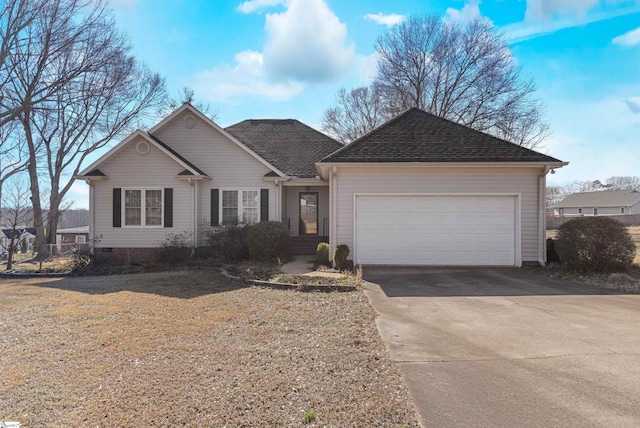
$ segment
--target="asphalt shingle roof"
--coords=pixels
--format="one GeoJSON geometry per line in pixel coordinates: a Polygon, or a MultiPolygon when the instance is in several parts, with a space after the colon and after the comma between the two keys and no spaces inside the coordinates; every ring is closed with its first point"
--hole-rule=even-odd
{"type": "Polygon", "coordinates": [[[343,146],[335,140],[295,119],[278,120],[274,119],[250,119],[238,123],[224,129],[272,165],[289,176],[295,176],[303,178],[314,177],[318,174],[314,163],[334,152],[343,146]]]}
{"type": "Polygon", "coordinates": [[[322,162],[561,162],[554,158],[431,114],[416,108],[412,108],[384,124],[357,140],[323,159],[322,162]]]}
{"type": "Polygon", "coordinates": [[[632,190],[621,190],[617,191],[602,191],[575,193],[568,196],[553,206],[557,208],[602,207],[630,207],[640,202],[640,192],[632,190]]]}

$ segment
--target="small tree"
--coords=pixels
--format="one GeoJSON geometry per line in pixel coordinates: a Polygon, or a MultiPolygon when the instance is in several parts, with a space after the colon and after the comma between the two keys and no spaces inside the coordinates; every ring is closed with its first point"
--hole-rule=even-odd
{"type": "Polygon", "coordinates": [[[5,225],[9,234],[8,239],[8,243],[3,246],[8,254],[6,269],[11,270],[13,266],[13,258],[17,251],[21,242],[26,243],[26,226],[32,219],[29,201],[29,196],[28,185],[16,175],[8,184],[8,190],[4,192],[2,202],[0,206],[4,207],[1,214],[0,223],[5,225]]]}

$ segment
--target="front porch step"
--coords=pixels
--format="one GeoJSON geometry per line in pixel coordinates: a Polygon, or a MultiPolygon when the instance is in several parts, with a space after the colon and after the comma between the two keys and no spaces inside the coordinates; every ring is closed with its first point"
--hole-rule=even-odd
{"type": "Polygon", "coordinates": [[[292,237],[293,253],[295,255],[315,255],[318,244],[322,242],[328,242],[329,239],[328,236],[299,236],[295,237],[292,237]]]}

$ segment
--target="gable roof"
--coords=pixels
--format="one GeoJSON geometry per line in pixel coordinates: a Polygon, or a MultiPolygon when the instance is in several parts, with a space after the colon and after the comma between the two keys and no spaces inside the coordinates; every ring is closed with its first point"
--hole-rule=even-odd
{"type": "Polygon", "coordinates": [[[285,174],[261,155],[257,153],[250,147],[233,135],[218,125],[212,120],[189,103],[185,102],[182,106],[177,109],[149,130],[149,134],[153,134],[165,126],[187,109],[198,118],[219,132],[231,141],[274,172],[279,176],[284,176],[285,174]]]}
{"type": "Polygon", "coordinates": [[[18,239],[24,235],[25,234],[30,234],[34,236],[35,236],[35,228],[26,228],[22,227],[22,228],[11,229],[9,228],[1,229],[2,234],[8,239],[11,239],[13,234],[14,239],[18,239]]]}
{"type": "Polygon", "coordinates": [[[602,191],[575,193],[568,196],[561,201],[555,204],[553,208],[606,207],[629,207],[634,205],[640,203],[640,192],[633,190],[622,190],[614,191],[610,190],[608,191],[602,191]]]}
{"type": "Polygon", "coordinates": [[[183,167],[190,173],[189,175],[207,177],[209,176],[203,172],[182,156],[157,138],[143,131],[138,129],[86,168],[79,173],[75,178],[103,178],[107,176],[97,168],[125,147],[137,137],[141,137],[164,153],[183,167]]]}
{"type": "Polygon", "coordinates": [[[289,176],[295,176],[303,178],[314,177],[318,174],[314,163],[343,147],[339,142],[295,119],[247,119],[224,129],[260,156],[289,176]]]}
{"type": "Polygon", "coordinates": [[[355,141],[323,159],[320,163],[347,162],[534,162],[563,163],[557,159],[537,152],[473,129],[439,117],[416,108],[408,110],[355,141]]]}

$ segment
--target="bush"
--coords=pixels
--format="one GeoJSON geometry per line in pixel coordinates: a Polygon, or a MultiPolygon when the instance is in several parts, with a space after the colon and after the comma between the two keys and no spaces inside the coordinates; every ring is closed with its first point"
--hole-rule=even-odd
{"type": "Polygon", "coordinates": [[[345,245],[338,245],[334,251],[333,260],[336,267],[340,272],[348,268],[347,258],[350,252],[349,246],[345,245]]]}
{"type": "Polygon", "coordinates": [[[585,217],[573,219],[561,225],[558,230],[558,237],[555,248],[562,262],[575,269],[583,271],[600,272],[608,272],[627,269],[632,265],[635,256],[636,248],[625,226],[617,220],[607,217],[585,217]]]}
{"type": "Polygon", "coordinates": [[[256,224],[250,227],[248,232],[247,241],[250,259],[261,261],[274,261],[279,260],[282,262],[290,260],[292,247],[290,234],[286,227],[282,223],[273,221],[265,221],[256,224]]]}
{"type": "Polygon", "coordinates": [[[210,248],[210,254],[221,262],[236,263],[247,259],[249,256],[247,241],[248,231],[251,226],[241,225],[227,225],[211,228],[207,233],[206,238],[210,248]]]}
{"type": "Polygon", "coordinates": [[[192,236],[191,232],[182,232],[184,233],[168,234],[159,247],[155,251],[154,257],[156,262],[163,263],[168,263],[175,264],[183,262],[190,258],[192,251],[192,236]]]}
{"type": "Polygon", "coordinates": [[[74,247],[70,252],[69,265],[68,263],[69,268],[73,274],[82,274],[87,273],[92,271],[92,268],[95,263],[95,257],[91,252],[90,248],[86,247],[74,247]]]}
{"type": "Polygon", "coordinates": [[[316,252],[316,256],[315,261],[316,265],[322,265],[327,266],[330,264],[329,255],[329,244],[323,242],[318,244],[316,252]]]}

